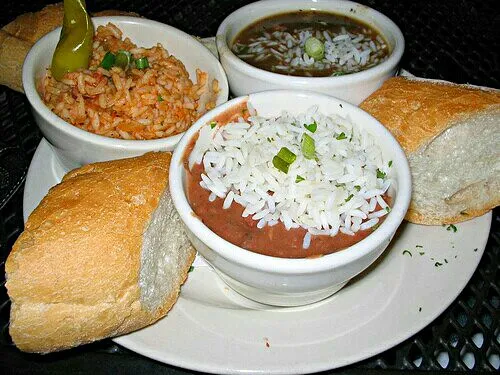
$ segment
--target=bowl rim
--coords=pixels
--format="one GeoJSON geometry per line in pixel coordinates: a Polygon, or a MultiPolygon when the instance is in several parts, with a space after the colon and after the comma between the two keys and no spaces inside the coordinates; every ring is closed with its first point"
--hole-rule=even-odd
{"type": "MultiPolygon", "coordinates": [[[[146,151],[158,148],[173,147],[182,137],[184,132],[168,137],[146,140],[138,140],[113,138],[89,132],[71,124],[55,114],[46,106],[38,92],[35,71],[38,66],[38,57],[48,45],[52,45],[51,40],[62,31],[60,26],[41,38],[32,46],[24,61],[22,69],[22,81],[24,90],[32,109],[38,113],[50,126],[71,137],[83,139],[88,143],[107,147],[146,151]]],[[[164,33],[168,33],[180,38],[188,39],[187,43],[191,43],[195,46],[200,47],[200,54],[206,59],[216,66],[220,77],[216,77],[219,83],[220,92],[217,100],[221,104],[226,102],[229,96],[229,87],[225,71],[217,58],[200,42],[194,37],[174,27],[152,20],[138,17],[124,16],[103,16],[99,17],[92,17],[95,26],[103,25],[109,22],[120,24],[146,24],[159,29],[164,33]]]]}
{"type": "MultiPolygon", "coordinates": [[[[248,75],[257,77],[274,83],[286,80],[289,85],[305,85],[313,83],[317,84],[340,85],[359,82],[378,76],[395,68],[402,58],[405,47],[405,39],[400,29],[395,22],[382,13],[368,6],[347,0],[304,0],[291,2],[287,0],[261,0],[241,7],[230,14],[221,22],[216,34],[216,44],[221,61],[226,61],[248,75]],[[297,9],[303,9],[304,4],[311,4],[312,7],[322,11],[329,11],[324,8],[336,4],[346,8],[355,7],[368,11],[372,17],[358,15],[358,19],[368,22],[371,18],[376,19],[381,23],[385,23],[395,41],[394,49],[388,58],[380,64],[365,70],[340,76],[316,77],[290,76],[272,72],[258,68],[237,57],[232,51],[227,42],[227,34],[230,26],[239,15],[248,15],[250,10],[257,8],[265,8],[269,10],[267,16],[297,9]],[[281,6],[291,7],[285,10],[281,6]]],[[[381,31],[377,30],[385,36],[386,34],[381,31]]],[[[244,28],[239,28],[239,32],[244,28]]],[[[258,21],[254,18],[253,22],[258,21]]]]}
{"type": "Polygon", "coordinates": [[[170,191],[173,203],[185,226],[202,242],[219,255],[230,261],[250,268],[273,273],[298,274],[308,274],[331,270],[336,267],[342,266],[361,258],[377,248],[385,242],[388,243],[403,220],[409,206],[411,195],[411,176],[408,161],[402,148],[393,136],[379,121],[363,110],[347,102],[325,94],[302,90],[271,90],[238,97],[231,100],[208,112],[203,116],[188,129],[174,151],[170,165],[169,178],[170,191]],[[393,152],[392,159],[398,167],[399,173],[397,198],[390,212],[380,226],[366,238],[343,250],[316,258],[279,258],[253,252],[235,245],[216,234],[198,219],[190,205],[185,192],[183,181],[184,156],[187,148],[194,134],[214,117],[225,110],[246,100],[251,102],[253,97],[271,97],[275,95],[283,95],[295,98],[306,96],[314,99],[320,97],[332,101],[332,108],[339,108],[338,104],[342,104],[343,110],[348,110],[347,114],[354,112],[359,112],[376,134],[383,138],[393,152]]]}

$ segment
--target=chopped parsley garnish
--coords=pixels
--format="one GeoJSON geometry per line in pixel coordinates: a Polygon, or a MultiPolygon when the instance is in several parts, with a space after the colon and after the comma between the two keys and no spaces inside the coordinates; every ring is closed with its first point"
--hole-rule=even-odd
{"type": "Polygon", "coordinates": [[[387,205],[385,209],[388,213],[391,212],[391,208],[388,206],[387,205]]]}
{"type": "Polygon", "coordinates": [[[342,132],[335,138],[338,140],[348,139],[347,138],[347,137],[345,133],[343,132],[342,132]]]}
{"type": "Polygon", "coordinates": [[[269,137],[267,137],[267,141],[271,143],[272,141],[273,143],[274,139],[269,137]]]}
{"type": "Polygon", "coordinates": [[[444,261],[447,265],[448,262],[447,259],[445,257],[444,261]]]}
{"type": "Polygon", "coordinates": [[[158,95],[157,100],[160,102],[164,101],[164,100],[161,95],[158,95]]]}
{"type": "Polygon", "coordinates": [[[217,126],[217,122],[213,121],[210,123],[211,130],[212,129],[213,129],[217,126]]]}
{"type": "Polygon", "coordinates": [[[478,248],[476,248],[475,247],[474,252],[477,252],[478,250],[478,248]]]}
{"type": "Polygon", "coordinates": [[[297,175],[295,182],[298,183],[305,180],[305,178],[299,175],[297,175]]]}
{"type": "Polygon", "coordinates": [[[419,248],[423,248],[423,246],[421,245],[417,245],[414,247],[419,248]]]}
{"type": "Polygon", "coordinates": [[[354,195],[352,194],[350,194],[345,200],[345,202],[347,202],[351,200],[354,195]]]}
{"type": "Polygon", "coordinates": [[[453,233],[456,233],[458,229],[457,228],[455,225],[451,224],[445,229],[448,231],[453,231],[453,233]]]}
{"type": "Polygon", "coordinates": [[[423,311],[422,310],[422,307],[419,307],[419,312],[423,311]]]}
{"type": "Polygon", "coordinates": [[[193,271],[195,267],[194,266],[190,266],[189,270],[188,271],[188,272],[192,272],[193,271]]]}
{"type": "Polygon", "coordinates": [[[412,257],[412,253],[408,250],[405,250],[401,253],[404,254],[402,255],[407,254],[411,257],[412,257]]]}
{"type": "Polygon", "coordinates": [[[357,185],[356,186],[355,184],[354,189],[359,192],[361,190],[361,186],[357,185]]]}
{"type": "Polygon", "coordinates": [[[317,124],[314,120],[314,122],[310,124],[304,124],[304,127],[312,133],[315,133],[317,129],[317,124]]]}
{"type": "Polygon", "coordinates": [[[434,266],[435,264],[435,268],[436,267],[442,266],[443,264],[439,262],[435,262],[434,266]]]}
{"type": "Polygon", "coordinates": [[[377,168],[376,175],[377,178],[384,179],[386,177],[386,173],[377,168]]]}
{"type": "Polygon", "coordinates": [[[419,253],[422,257],[425,253],[426,252],[419,252],[419,253]]]}
{"type": "Polygon", "coordinates": [[[388,163],[388,166],[389,168],[392,167],[393,162],[391,159],[388,163]]]}
{"type": "Polygon", "coordinates": [[[341,71],[336,71],[338,72],[334,72],[331,76],[341,76],[345,74],[345,73],[341,71]]]}

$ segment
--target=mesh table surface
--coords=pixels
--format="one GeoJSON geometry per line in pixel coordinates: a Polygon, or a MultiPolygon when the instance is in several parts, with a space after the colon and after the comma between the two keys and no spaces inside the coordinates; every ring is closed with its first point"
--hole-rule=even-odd
{"type": "MultiPolygon", "coordinates": [[[[142,373],[183,374],[192,372],[159,363],[138,355],[107,340],[59,353],[42,356],[21,353],[12,345],[8,332],[9,310],[10,305],[3,282],[4,262],[12,245],[23,229],[22,198],[26,169],[41,138],[24,96],[0,85],[0,282],[0,373],[66,373],[70,372],[119,373],[142,373]]],[[[500,361],[499,291],[500,209],[493,212],[493,222],[487,247],[479,266],[468,285],[452,305],[427,327],[399,345],[365,361],[330,372],[363,373],[388,373],[400,370],[439,370],[443,372],[464,372],[469,370],[495,372],[500,361]]],[[[461,0],[421,1],[369,0],[360,2],[375,8],[393,19],[402,30],[406,40],[406,50],[400,66],[419,76],[500,88],[500,16],[498,0],[471,1],[461,0]]],[[[229,13],[249,2],[240,0],[175,1],[161,0],[136,1],[87,0],[87,7],[93,11],[113,8],[137,12],[143,16],[166,23],[192,34],[205,37],[214,35],[219,24],[229,13]]],[[[35,0],[1,0],[0,5],[0,26],[5,25],[21,13],[38,10],[51,1],[35,0]]]]}

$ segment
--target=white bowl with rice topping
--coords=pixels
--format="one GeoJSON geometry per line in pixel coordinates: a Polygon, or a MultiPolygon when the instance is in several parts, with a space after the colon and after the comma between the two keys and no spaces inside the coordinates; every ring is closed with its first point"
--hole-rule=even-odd
{"type": "Polygon", "coordinates": [[[24,90],[32,108],[35,120],[66,170],[94,162],[131,157],[158,150],[172,151],[188,127],[207,110],[228,100],[228,82],[222,66],[209,50],[193,37],[175,28],[155,21],[132,17],[113,16],[92,18],[95,31],[104,30],[99,40],[95,39],[91,67],[83,72],[68,73],[61,82],[55,81],[48,72],[61,29],[56,29],[39,40],[32,48],[26,58],[23,68],[23,82],[24,90]],[[133,59],[125,72],[113,68],[105,69],[99,64],[107,48],[115,43],[121,49],[129,50],[133,59]],[[142,70],[132,64],[142,56],[149,58],[149,66],[142,70]],[[114,25],[102,28],[110,23],[114,25]]]}
{"type": "Polygon", "coordinates": [[[275,0],[271,1],[261,1],[244,6],[226,17],[218,28],[216,42],[221,62],[227,74],[231,91],[234,95],[241,95],[273,89],[293,89],[314,91],[329,94],[357,105],[383,84],[385,80],[395,74],[404,51],[404,38],[398,26],[386,16],[371,8],[351,1],[335,0],[275,0]],[[330,34],[322,32],[310,35],[308,30],[293,30],[264,33],[261,37],[253,39],[251,43],[237,48],[244,47],[243,55],[235,52],[235,44],[240,32],[256,22],[274,16],[291,12],[306,12],[310,10],[340,14],[360,22],[368,26],[380,34],[379,41],[363,40],[362,34],[352,34],[344,31],[330,34]],[[294,69],[311,67],[328,68],[335,65],[339,66],[342,76],[315,77],[297,76],[293,74],[294,69]],[[306,54],[304,45],[308,36],[316,36],[325,43],[324,58],[316,61],[306,54]],[[275,65],[278,69],[271,71],[251,65],[237,55],[249,58],[253,53],[258,55],[256,59],[279,59],[279,65],[275,65]],[[378,63],[370,64],[371,54],[376,55],[379,44],[389,49],[389,55],[378,63]],[[367,69],[347,74],[343,73],[357,70],[361,64],[374,65],[367,69]]]}
{"type": "Polygon", "coordinates": [[[188,235],[194,246],[229,286],[244,296],[262,303],[281,306],[294,306],[312,303],[328,297],[342,288],[349,280],[372,264],[388,245],[405,216],[411,198],[411,176],[405,155],[398,143],[380,123],[361,109],[333,97],[305,91],[278,90],[252,94],[234,99],[214,109],[201,118],[187,131],[174,152],[170,170],[170,188],[174,204],[187,229],[188,235]],[[347,244],[345,248],[332,250],[322,247],[335,242],[347,244]],[[266,245],[275,249],[267,252],[266,245]]]}

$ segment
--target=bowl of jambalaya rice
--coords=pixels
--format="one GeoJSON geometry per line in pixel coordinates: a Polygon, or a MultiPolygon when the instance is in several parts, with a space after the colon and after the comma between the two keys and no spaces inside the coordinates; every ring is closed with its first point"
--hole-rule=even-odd
{"type": "Polygon", "coordinates": [[[68,169],[94,162],[136,156],[151,151],[171,151],[188,128],[205,113],[228,99],[228,83],[222,66],[213,54],[195,38],[170,26],[142,18],[116,16],[93,18],[94,32],[92,50],[88,68],[66,73],[57,80],[51,72],[51,60],[62,30],[56,29],[38,41],[29,52],[23,67],[23,84],[36,121],[44,136],[53,147],[64,168],[68,169]]]}

